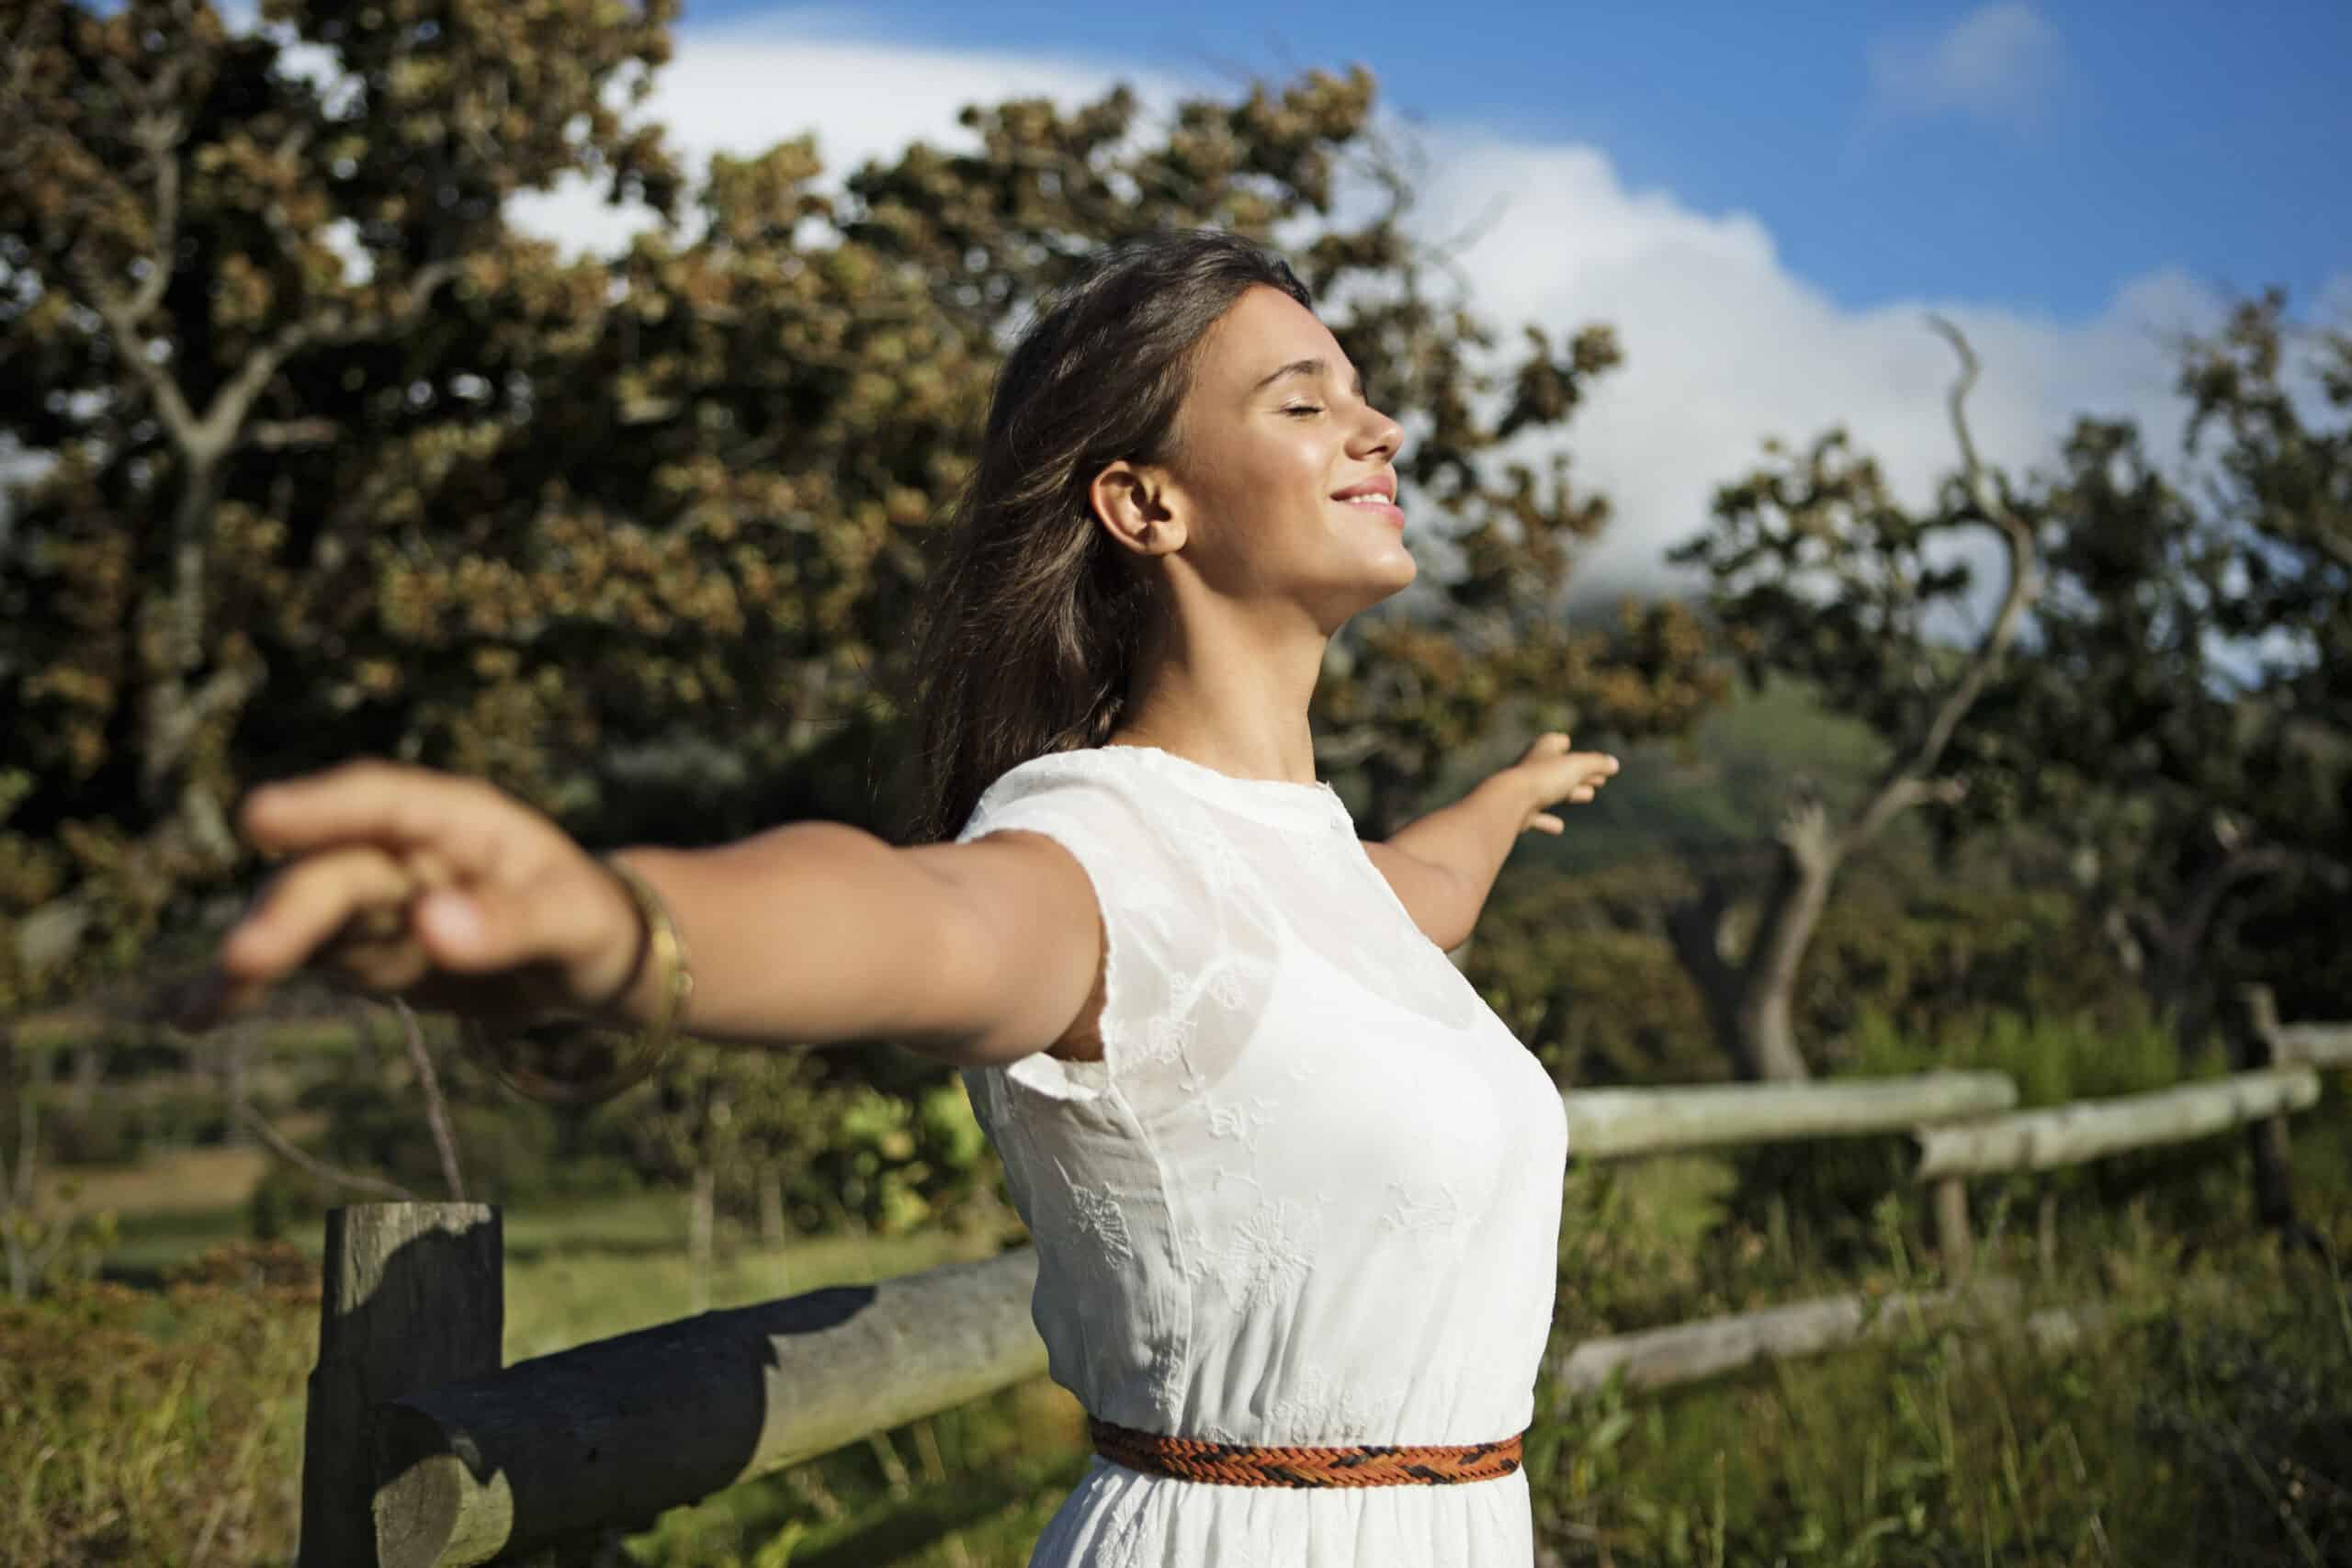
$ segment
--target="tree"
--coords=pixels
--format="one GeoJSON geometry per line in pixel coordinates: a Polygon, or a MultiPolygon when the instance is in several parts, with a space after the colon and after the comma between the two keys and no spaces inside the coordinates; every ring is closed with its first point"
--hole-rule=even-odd
{"type": "MultiPolygon", "coordinates": [[[[269,37],[233,34],[204,0],[133,0],[109,13],[17,0],[0,15],[0,431],[51,465],[23,496],[0,569],[0,726],[12,737],[0,795],[0,906],[20,916],[0,993],[19,995],[76,956],[124,961],[145,943],[186,888],[218,879],[239,861],[225,812],[263,756],[318,757],[316,746],[397,751],[407,736],[369,709],[405,677],[400,639],[403,530],[465,536],[472,502],[449,478],[507,440],[528,374],[564,355],[594,281],[504,234],[503,198],[583,169],[666,210],[677,184],[656,134],[624,127],[608,93],[666,57],[670,0],[625,13],[584,0],[526,8],[467,3],[394,6],[270,0],[262,15],[332,52],[340,74],[328,85],[294,72],[269,37]]],[[[423,669],[424,704],[459,702],[481,683],[423,669]]]]}
{"type": "Polygon", "coordinates": [[[257,780],[370,752],[483,774],[549,810],[583,839],[722,840],[800,814],[874,820],[900,627],[926,574],[926,533],[963,473],[1006,327],[1093,244],[1149,225],[1207,224],[1288,236],[1377,397],[1420,414],[1408,485],[1463,531],[1468,574],[1344,636],[1318,701],[1329,768],[1358,773],[1374,832],[1392,828],[1445,754],[1517,703],[1540,725],[1629,733],[1681,723],[1713,694],[1692,618],[1671,605],[1633,613],[1617,635],[1571,634],[1554,611],[1577,542],[1602,525],[1606,506],[1497,448],[1562,426],[1616,351],[1598,328],[1559,347],[1539,331],[1507,362],[1402,223],[1410,186],[1370,137],[1371,78],[1317,73],[1229,102],[1191,101],[1152,128],[1125,90],[1068,113],[1031,100],[966,111],[977,151],[913,147],[826,193],[808,139],[713,163],[690,195],[659,133],[605,107],[612,88],[640,96],[667,51],[668,0],[628,11],[575,0],[520,10],[484,0],[272,0],[263,16],[333,62],[325,80],[292,70],[276,34],[232,34],[203,0],[137,0],[113,14],[19,3],[0,35],[0,433],[49,457],[0,553],[0,719],[13,741],[0,798],[0,912],[14,925],[0,990],[21,998],[137,955],[247,871],[223,825],[235,795],[257,780]],[[582,169],[665,218],[618,257],[571,261],[501,226],[503,199],[582,169]],[[1330,217],[1342,179],[1372,180],[1386,205],[1354,227],[1330,217]]]}
{"type": "Polygon", "coordinates": [[[2062,845],[2069,875],[2108,945],[2158,1012],[2173,1014],[2185,1053],[2205,1039],[2221,992],[2216,953],[2237,922],[2266,898],[2341,897],[2352,862],[2352,421],[2315,424],[2303,411],[2313,402],[2341,412],[2352,399],[2352,336],[2315,332],[2306,365],[2319,399],[2297,395],[2281,293],[2241,304],[2220,333],[2181,344],[2179,389],[2190,405],[2178,476],[2165,473],[2131,422],[2078,419],[2038,501],[2051,587],[2034,615],[2030,653],[2002,673],[1954,749],[1953,766],[1973,787],[1940,828],[1945,838],[2028,821],[2062,845]]]}
{"type": "Polygon", "coordinates": [[[2002,479],[1979,460],[1963,404],[1978,373],[1976,358],[1956,328],[1937,321],[1963,362],[1949,404],[1962,466],[1943,482],[1935,512],[1917,517],[1895,504],[1873,459],[1853,453],[1842,430],[1823,434],[1800,459],[1768,443],[1778,462],[1717,491],[1712,529],[1668,551],[1669,561],[1701,564],[1713,579],[1709,605],[1723,637],[1754,688],[1774,671],[1807,682],[1830,709],[1863,719],[1889,741],[1891,759],[1855,803],[1833,803],[1803,779],[1776,830],[1745,951],[1733,957],[1733,876],[1724,864],[1693,865],[1700,893],[1673,910],[1668,924],[1678,956],[1698,989],[1716,1039],[1746,1077],[1802,1080],[1808,1069],[1791,1024],[1797,974],[1835,882],[1849,861],[1904,813],[1927,802],[1958,800],[1967,784],[1945,772],[1948,748],[2001,664],[2038,587],[2034,528],[2002,479]],[[1990,529],[2004,549],[2008,575],[1999,606],[1965,656],[1956,660],[1928,638],[1926,626],[1937,607],[1959,604],[1973,580],[1965,562],[1932,563],[1928,547],[1957,533],[1990,529]]]}

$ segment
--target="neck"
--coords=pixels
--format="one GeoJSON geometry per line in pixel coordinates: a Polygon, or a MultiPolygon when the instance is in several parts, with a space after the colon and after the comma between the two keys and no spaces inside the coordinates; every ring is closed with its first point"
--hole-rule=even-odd
{"type": "Polygon", "coordinates": [[[1131,702],[1108,744],[1148,745],[1236,777],[1311,784],[1317,782],[1308,709],[1329,637],[1313,622],[1272,615],[1254,617],[1229,601],[1194,606],[1197,615],[1159,617],[1154,634],[1147,638],[1131,686],[1131,702]]]}

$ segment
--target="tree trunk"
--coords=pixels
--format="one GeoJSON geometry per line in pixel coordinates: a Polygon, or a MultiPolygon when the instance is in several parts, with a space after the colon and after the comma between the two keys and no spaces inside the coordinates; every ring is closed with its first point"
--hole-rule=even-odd
{"type": "Polygon", "coordinates": [[[1793,993],[1799,970],[1846,849],[1830,830],[1817,802],[1801,798],[1779,830],[1780,850],[1746,955],[1735,964],[1724,952],[1730,897],[1720,877],[1708,873],[1698,896],[1669,912],[1668,926],[1676,953],[1700,994],[1717,1042],[1742,1077],[1753,1081],[1804,1082],[1810,1076],[1793,1029],[1793,993]]]}
{"type": "Polygon", "coordinates": [[[689,1267],[691,1313],[699,1314],[708,1310],[715,1221],[715,1170],[707,1165],[695,1170],[690,1204],[689,1267]]]}
{"type": "Polygon", "coordinates": [[[18,1208],[30,1209],[32,1182],[37,1175],[33,1160],[37,1127],[34,1117],[34,1096],[30,1086],[19,1086],[17,1079],[17,1055],[14,1025],[0,1022],[0,1139],[13,1133],[13,1141],[0,1142],[0,1248],[6,1251],[11,1300],[23,1301],[30,1296],[32,1286],[30,1261],[26,1244],[27,1232],[16,1223],[18,1208]]]}
{"type": "Polygon", "coordinates": [[[1741,971],[1732,1054],[1744,1076],[1758,1081],[1804,1081],[1810,1076],[1793,1030],[1793,995],[1802,962],[1819,920],[1841,854],[1829,849],[1783,847],[1764,900],[1757,931],[1741,971]]]}
{"type": "MultiPolygon", "coordinates": [[[[248,1078],[249,1038],[247,1030],[233,1026],[224,1032],[220,1048],[222,1053],[222,1076],[228,1101],[232,1107],[250,1105],[250,1086],[248,1078]]],[[[246,1146],[256,1141],[239,1117],[233,1114],[229,1118],[223,1135],[223,1142],[230,1146],[246,1146]]]]}
{"type": "Polygon", "coordinates": [[[768,1248],[782,1248],[786,1241],[780,1171],[773,1166],[761,1168],[758,1183],[758,1202],[762,1241],[768,1248]]]}
{"type": "Polygon", "coordinates": [[[103,1072],[103,1055],[101,1046],[96,1042],[84,1043],[74,1051],[73,1072],[67,1104],[74,1116],[87,1118],[94,1111],[103,1072]]]}

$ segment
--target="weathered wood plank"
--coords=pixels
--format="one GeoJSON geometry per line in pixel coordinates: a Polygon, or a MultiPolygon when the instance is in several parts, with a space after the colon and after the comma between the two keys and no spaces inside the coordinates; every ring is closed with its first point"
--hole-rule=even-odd
{"type": "Polygon", "coordinates": [[[2143,1093],[1918,1129],[1920,1160],[1915,1175],[1924,1182],[1952,1176],[2047,1169],[2075,1164],[2127,1150],[2184,1142],[2216,1134],[2283,1111],[2307,1108],[2318,1099],[2318,1078],[2309,1066],[2234,1074],[2222,1078],[2143,1093]]]}
{"type": "Polygon", "coordinates": [[[2282,1024],[2278,1016],[2274,988],[2266,983],[2253,982],[2236,987],[2238,1011],[2233,1021],[2241,1032],[2250,1033],[2267,1048],[2270,1065],[2283,1066],[2302,1063],[2323,1070],[2352,1066],[2352,1022],[2307,1021],[2290,1025],[2282,1024]]]}
{"type": "Polygon", "coordinates": [[[456,1568],[596,1528],[640,1526],[663,1510],[1044,1373],[1047,1357],[1028,1312],[1036,1276],[1035,1252],[1026,1247],[979,1262],[947,1265],[871,1286],[833,1288],[752,1307],[709,1313],[520,1363],[493,1376],[408,1394],[386,1412],[375,1505],[376,1551],[382,1568],[456,1568]]]}
{"type": "Polygon", "coordinates": [[[2334,1070],[2352,1067],[2352,1023],[2307,1022],[2278,1026],[2274,1034],[2278,1055],[2283,1061],[2308,1065],[2316,1068],[2334,1070]]]}
{"type": "Polygon", "coordinates": [[[1994,1278],[1943,1291],[1896,1293],[1875,1299],[1856,1292],[1583,1342],[1554,1361],[1553,1371],[1571,1391],[1598,1392],[1622,1366],[1627,1389],[1657,1389],[1721,1376],[1768,1358],[1795,1358],[1829,1352],[1871,1337],[1882,1337],[1913,1323],[1935,1321],[1962,1312],[2011,1315],[2021,1296],[2016,1281],[1994,1278]]]}
{"type": "Polygon", "coordinates": [[[1907,1132],[1917,1125],[2009,1110],[2017,1103],[2017,1087],[2006,1075],[1990,1072],[1939,1071],[1896,1077],[1804,1084],[1724,1084],[1657,1089],[1571,1089],[1565,1096],[1572,1156],[1604,1158],[1828,1136],[1907,1132]]]}
{"type": "Polygon", "coordinates": [[[492,1206],[468,1203],[391,1202],[335,1207],[327,1213],[320,1352],[307,1388],[299,1568],[374,1568],[378,1562],[370,1509],[377,1479],[374,1452],[382,1404],[395,1396],[496,1371],[503,1353],[503,1251],[499,1214],[492,1206]]]}

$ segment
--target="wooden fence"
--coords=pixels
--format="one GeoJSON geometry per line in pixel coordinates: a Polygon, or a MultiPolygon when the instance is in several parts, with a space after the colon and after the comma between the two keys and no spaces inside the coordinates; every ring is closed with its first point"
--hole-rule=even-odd
{"type": "MultiPolygon", "coordinates": [[[[319,1361],[309,1384],[300,1568],[444,1568],[524,1556],[600,1529],[645,1528],[660,1512],[1035,1377],[1047,1365],[1028,1313],[1036,1264],[1029,1248],[865,1286],[833,1288],[751,1307],[713,1312],[500,1368],[503,1310],[500,1216],[490,1205],[388,1202],[330,1212],[319,1361]]],[[[2053,1168],[2247,1127],[2255,1139],[2256,1213],[2292,1233],[2285,1160],[2286,1117],[2317,1100],[2319,1070],[2352,1066],[2352,1024],[2279,1026],[2264,988],[2246,988],[2236,1073],[2149,1093],[2018,1112],[2016,1086],[2001,1074],[1943,1072],[1863,1083],[1571,1091],[1566,1100],[1573,1157],[1604,1160],[1786,1140],[1908,1132],[1919,1146],[1917,1179],[1930,1194],[1949,1286],[1888,1299],[1839,1296],[1578,1344],[1547,1369],[1574,1390],[1593,1391],[1622,1371],[1628,1387],[1655,1388],[1719,1375],[1761,1359],[1823,1353],[1918,1319],[2017,1321],[2014,1281],[1971,1279],[1964,1183],[1972,1177],[2053,1168]]],[[[2041,1312],[2018,1325],[2041,1337],[2077,1333],[2095,1314],[2041,1312]]]]}

